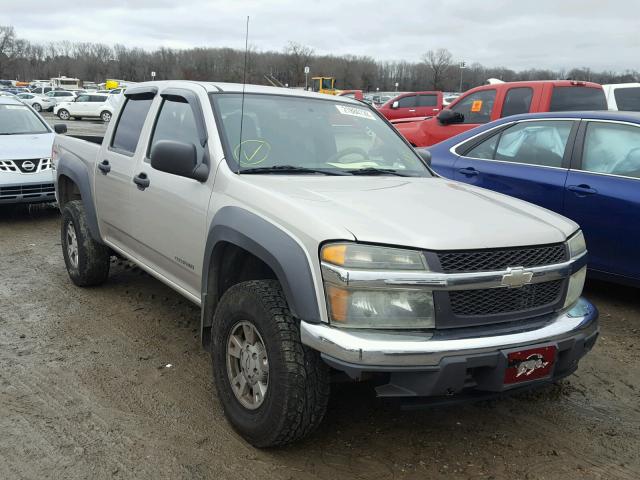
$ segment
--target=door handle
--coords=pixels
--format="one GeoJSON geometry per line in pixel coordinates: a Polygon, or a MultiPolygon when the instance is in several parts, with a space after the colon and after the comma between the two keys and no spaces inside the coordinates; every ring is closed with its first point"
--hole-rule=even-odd
{"type": "Polygon", "coordinates": [[[578,196],[583,196],[595,194],[597,193],[597,190],[592,188],[589,185],[583,184],[579,185],[571,185],[567,187],[568,190],[573,192],[578,196]]]}
{"type": "Polygon", "coordinates": [[[150,181],[146,173],[142,172],[137,175],[137,176],[133,177],[133,182],[137,185],[140,190],[143,190],[150,186],[150,181]]]}
{"type": "Polygon", "coordinates": [[[480,172],[475,169],[476,168],[470,167],[466,167],[468,168],[463,168],[458,170],[458,173],[460,173],[467,176],[475,176],[479,175],[480,172]]]}
{"type": "Polygon", "coordinates": [[[111,169],[111,167],[108,160],[105,159],[100,163],[98,165],[99,170],[105,175],[109,173],[111,169]]]}

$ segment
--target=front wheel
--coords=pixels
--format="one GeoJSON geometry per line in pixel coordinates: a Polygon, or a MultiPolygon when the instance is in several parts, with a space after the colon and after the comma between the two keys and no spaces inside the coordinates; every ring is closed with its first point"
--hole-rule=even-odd
{"type": "Polygon", "coordinates": [[[70,117],[70,115],[68,111],[64,109],[60,109],[57,114],[60,119],[64,120],[68,120],[70,117]]]}
{"type": "Polygon", "coordinates": [[[329,394],[328,369],[317,352],[303,345],[300,339],[299,321],[291,315],[279,283],[274,280],[247,281],[232,287],[222,296],[213,320],[212,331],[212,355],[214,382],[227,419],[238,433],[255,447],[269,447],[287,444],[305,437],[319,425],[325,415],[329,394]]]}
{"type": "Polygon", "coordinates": [[[66,203],[62,215],[61,238],[64,260],[69,276],[75,285],[83,287],[102,284],[108,278],[110,263],[110,249],[106,246],[95,241],[90,234],[83,204],[79,199],[66,203]]]}
{"type": "Polygon", "coordinates": [[[103,113],[102,111],[100,118],[101,118],[103,122],[107,123],[110,122],[112,116],[110,112],[106,111],[104,111],[103,113]]]}

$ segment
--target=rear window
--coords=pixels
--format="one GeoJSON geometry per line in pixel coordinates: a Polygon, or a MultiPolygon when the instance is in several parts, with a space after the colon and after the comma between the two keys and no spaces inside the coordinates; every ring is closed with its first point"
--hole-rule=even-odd
{"type": "Polygon", "coordinates": [[[614,90],[614,95],[616,102],[618,110],[625,111],[640,111],[640,87],[634,87],[632,88],[618,88],[614,90]]]}
{"type": "Polygon", "coordinates": [[[607,110],[607,104],[603,89],[598,88],[571,86],[565,87],[554,87],[551,100],[549,111],[553,112],[558,111],[602,110],[607,110]]]}
{"type": "Polygon", "coordinates": [[[114,133],[111,147],[126,155],[133,155],[136,149],[140,134],[153,100],[152,98],[138,99],[129,98],[124,106],[114,133]]]}

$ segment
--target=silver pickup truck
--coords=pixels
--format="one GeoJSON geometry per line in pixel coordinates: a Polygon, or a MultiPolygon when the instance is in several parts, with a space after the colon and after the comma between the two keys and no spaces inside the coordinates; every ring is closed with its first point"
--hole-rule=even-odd
{"type": "MultiPolygon", "coordinates": [[[[451,399],[513,391],[557,380],[575,371],[579,360],[592,348],[598,335],[597,310],[581,296],[586,272],[586,245],[575,222],[519,200],[441,178],[430,170],[428,153],[417,153],[375,110],[355,100],[294,90],[204,82],[174,81],[140,84],[129,89],[103,140],[57,135],[53,150],[57,197],[62,214],[62,250],[71,281],[82,287],[107,281],[111,255],[124,256],[201,307],[201,339],[211,354],[217,395],[232,426],[253,445],[262,447],[286,444],[304,437],[320,423],[325,413],[332,379],[339,377],[370,381],[379,396],[451,399]]],[[[65,125],[55,125],[56,133],[66,133],[65,125]]]]}

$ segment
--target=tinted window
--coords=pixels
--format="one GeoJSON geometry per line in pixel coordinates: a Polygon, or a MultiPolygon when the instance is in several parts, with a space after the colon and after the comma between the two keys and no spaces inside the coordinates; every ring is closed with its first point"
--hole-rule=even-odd
{"type": "Polygon", "coordinates": [[[468,124],[477,124],[489,122],[495,100],[496,90],[492,89],[476,92],[465,97],[456,103],[451,109],[464,115],[463,123],[468,124]]]}
{"type": "Polygon", "coordinates": [[[81,95],[77,97],[76,102],[88,102],[90,101],[90,97],[87,95],[81,95]]]}
{"type": "Polygon", "coordinates": [[[119,118],[117,127],[113,135],[111,146],[116,149],[126,154],[132,155],[135,151],[141,131],[153,99],[128,99],[125,104],[119,118]]]}
{"type": "Polygon", "coordinates": [[[590,172],[620,175],[640,178],[640,128],[634,126],[622,124],[590,122],[587,127],[582,164],[582,169],[590,172]]]}
{"type": "Polygon", "coordinates": [[[438,103],[437,100],[437,96],[435,95],[419,95],[418,98],[418,106],[423,107],[436,107],[438,103]]]}
{"type": "Polygon", "coordinates": [[[559,111],[601,110],[608,109],[604,91],[600,88],[570,86],[565,87],[554,87],[551,100],[550,107],[550,112],[559,111]]]}
{"type": "Polygon", "coordinates": [[[203,147],[201,146],[195,120],[194,114],[188,103],[169,100],[164,100],[158,116],[150,144],[149,153],[154,144],[162,140],[171,140],[193,144],[195,145],[200,159],[203,152],[203,147]]]}
{"type": "Polygon", "coordinates": [[[529,112],[534,90],[528,87],[522,87],[520,88],[512,88],[508,90],[503,104],[501,116],[502,117],[524,113],[528,113],[529,112]]]}
{"type": "Polygon", "coordinates": [[[618,110],[625,111],[640,111],[640,87],[635,87],[631,88],[616,88],[614,91],[614,95],[618,110]]]}
{"type": "Polygon", "coordinates": [[[401,108],[406,108],[415,107],[416,105],[416,95],[412,95],[410,96],[403,97],[398,100],[398,107],[401,108]]]}
{"type": "Polygon", "coordinates": [[[97,95],[93,95],[91,96],[90,97],[90,102],[102,103],[108,100],[106,96],[97,95]]]}
{"type": "Polygon", "coordinates": [[[499,140],[494,159],[511,162],[553,167],[562,167],[562,162],[567,142],[572,126],[572,121],[552,120],[554,121],[523,122],[515,125],[503,131],[499,140]]]}
{"type": "Polygon", "coordinates": [[[464,154],[464,156],[472,158],[485,159],[494,159],[495,152],[496,148],[500,136],[501,135],[497,134],[484,141],[464,154]]]}

